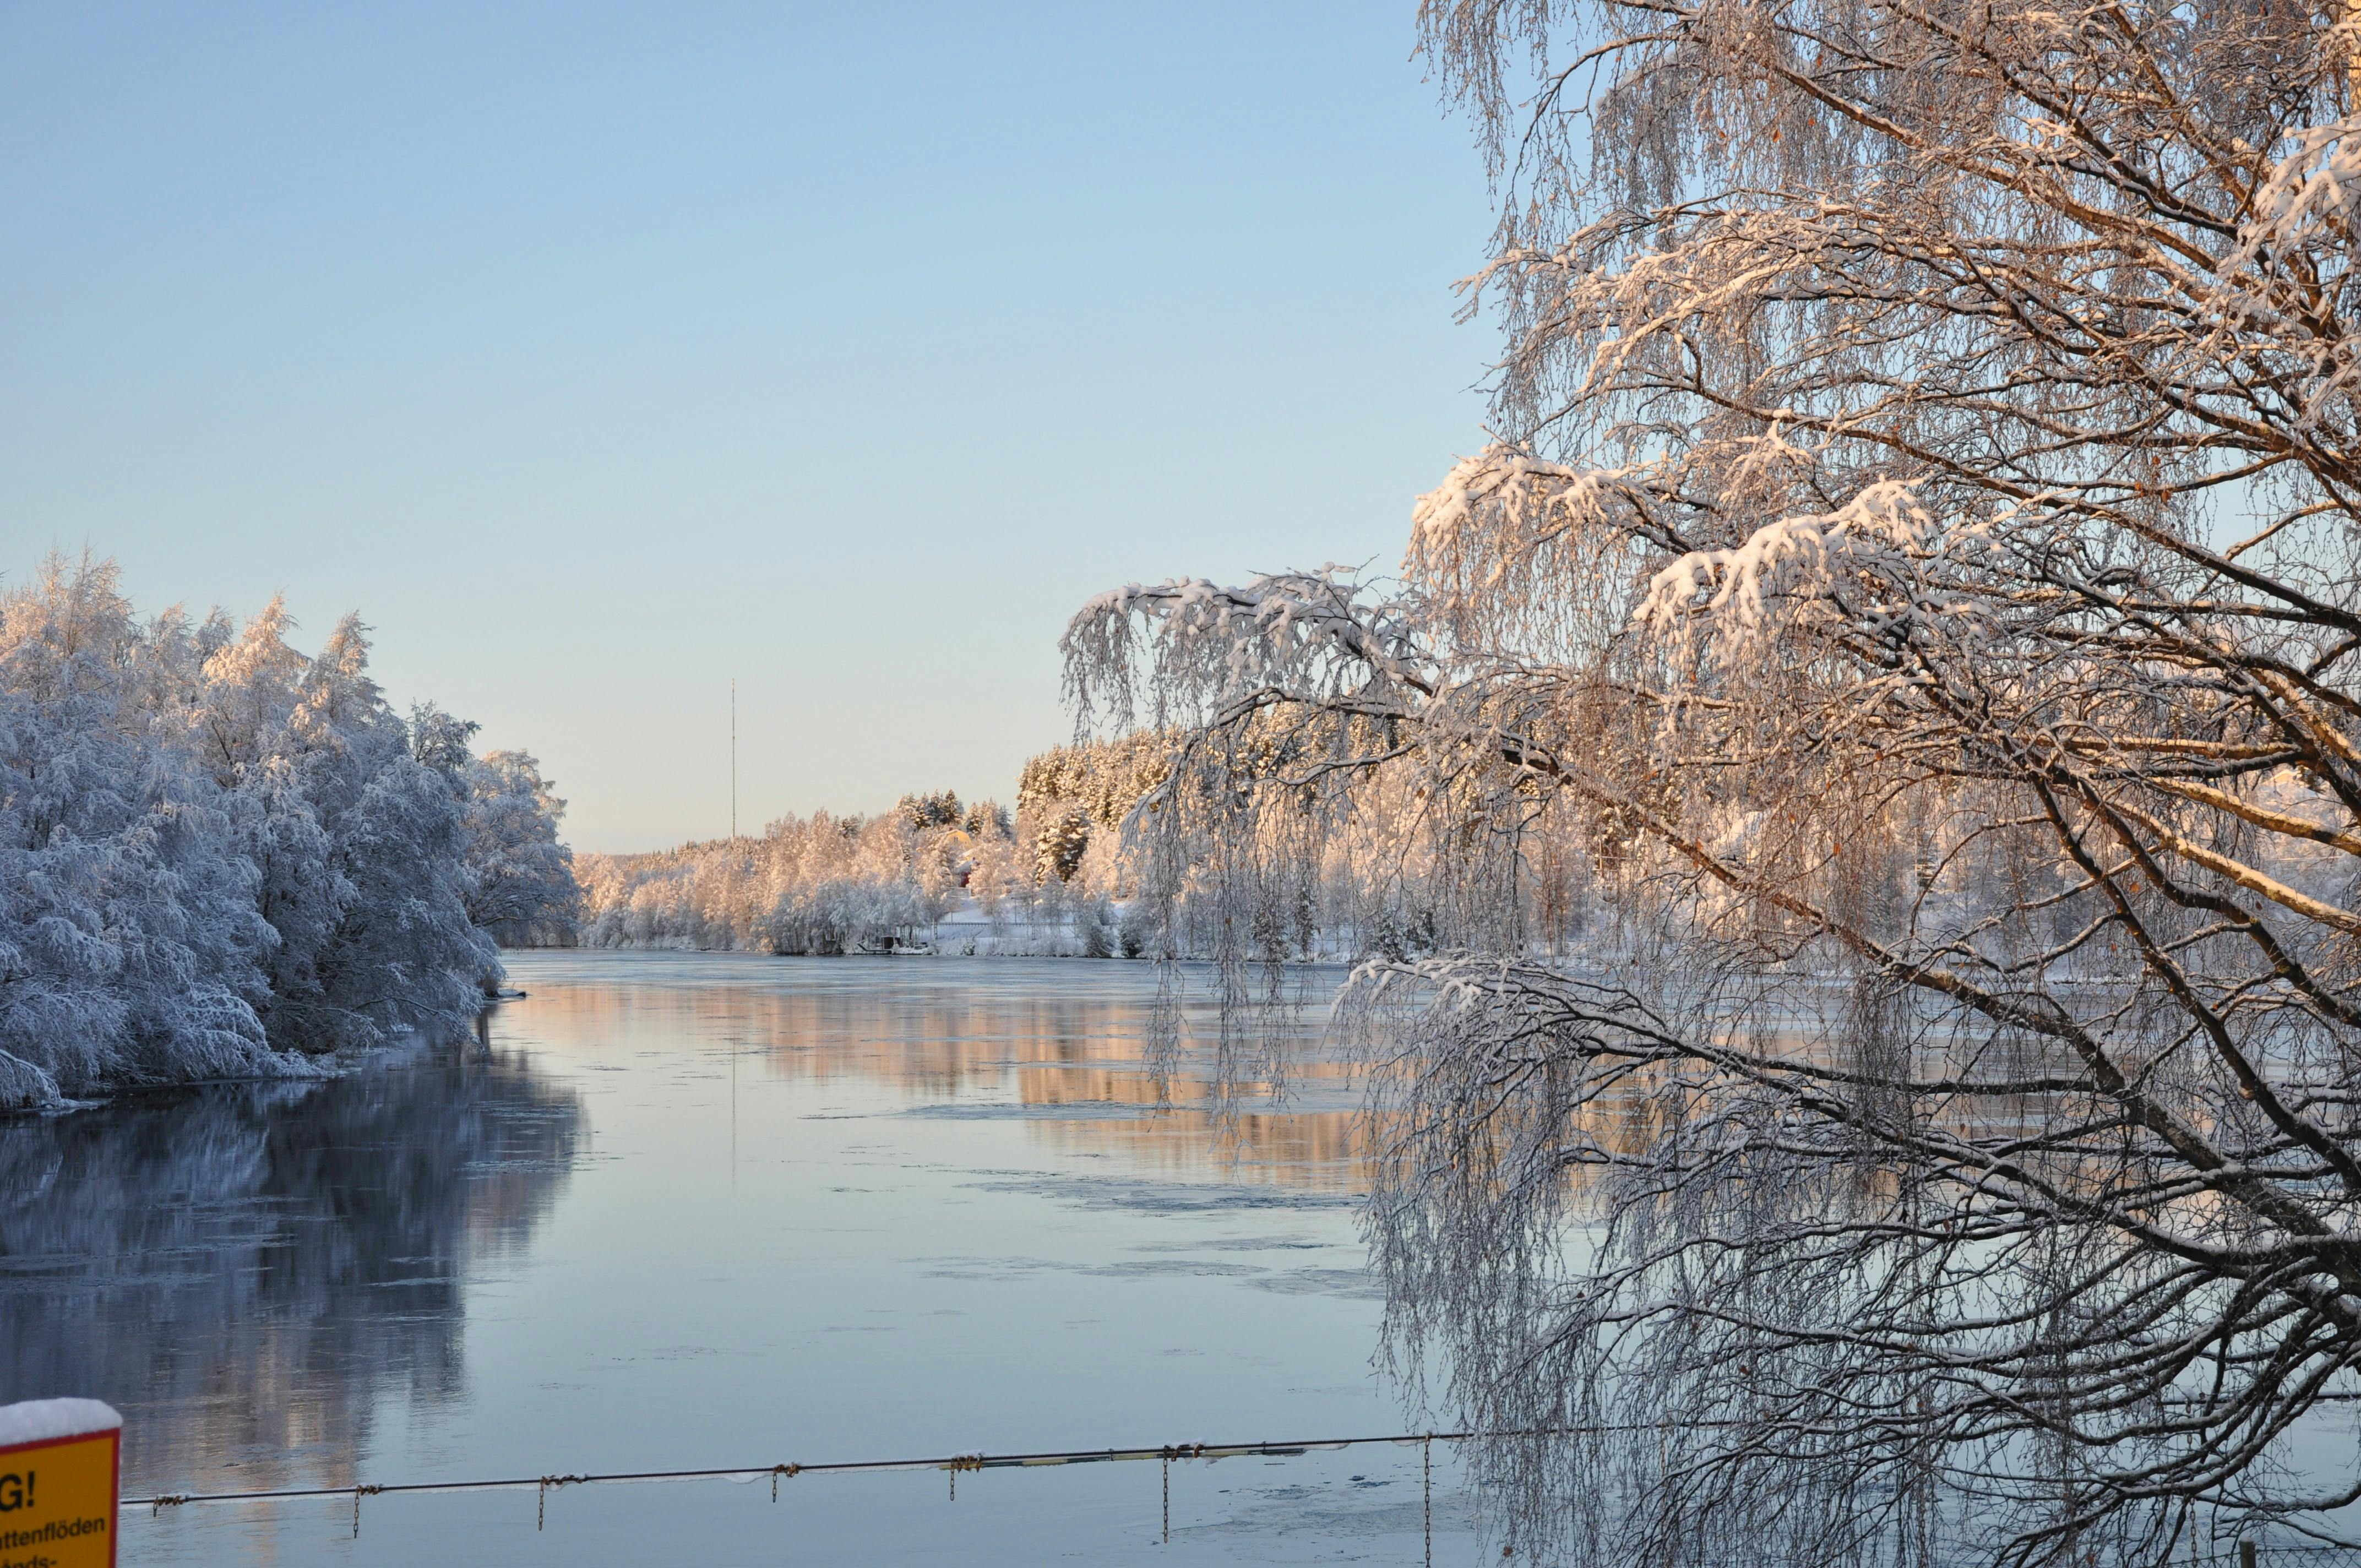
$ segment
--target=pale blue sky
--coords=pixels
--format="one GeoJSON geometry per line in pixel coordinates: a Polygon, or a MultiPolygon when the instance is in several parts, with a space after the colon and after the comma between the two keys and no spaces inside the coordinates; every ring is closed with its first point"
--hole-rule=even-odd
{"type": "Polygon", "coordinates": [[[877,809],[908,788],[1010,795],[1020,759],[1065,737],[1054,641],[1082,598],[1124,581],[1397,557],[1411,498],[1479,442],[1486,328],[1454,324],[1451,283],[1477,263],[1489,224],[1479,161],[1414,61],[1411,0],[1351,4],[946,6],[0,6],[0,571],[20,575],[51,544],[115,555],[142,607],[220,604],[244,614],[281,588],[311,636],[356,607],[377,628],[378,674],[398,703],[426,696],[484,724],[484,743],[533,750],[573,803],[569,836],[589,849],[650,848],[727,829],[727,681],[741,682],[741,826],[792,809],[877,809]]]}

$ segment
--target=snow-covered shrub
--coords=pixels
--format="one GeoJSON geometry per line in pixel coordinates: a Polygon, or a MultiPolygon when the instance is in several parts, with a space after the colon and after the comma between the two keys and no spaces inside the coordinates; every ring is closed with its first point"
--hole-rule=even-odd
{"type": "Polygon", "coordinates": [[[1074,934],[1083,958],[1104,959],[1115,956],[1120,938],[1112,907],[1103,900],[1090,899],[1077,904],[1073,916],[1074,934]]]}

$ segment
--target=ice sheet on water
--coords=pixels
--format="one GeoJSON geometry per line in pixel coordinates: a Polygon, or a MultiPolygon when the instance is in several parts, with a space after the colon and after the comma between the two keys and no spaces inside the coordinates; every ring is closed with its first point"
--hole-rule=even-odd
{"type": "Polygon", "coordinates": [[[917,1119],[971,1121],[1024,1120],[1136,1120],[1141,1116],[1141,1106],[1128,1102],[1075,1100],[1034,1103],[1004,1102],[967,1103],[956,1102],[915,1106],[891,1113],[896,1116],[917,1119]]]}
{"type": "Polygon", "coordinates": [[[1090,1264],[1016,1257],[949,1260],[944,1266],[928,1270],[927,1277],[966,1278],[995,1277],[1037,1271],[1050,1271],[1102,1278],[1142,1278],[1168,1276],[1232,1277],[1259,1276],[1267,1271],[1257,1265],[1176,1259],[1138,1260],[1090,1264]]]}
{"type": "Polygon", "coordinates": [[[1367,1268],[1301,1268],[1275,1272],[1247,1282],[1255,1288],[1290,1295],[1338,1295],[1378,1300],[1385,1299],[1385,1288],[1367,1268]]]}
{"type": "Polygon", "coordinates": [[[1353,1193],[1311,1191],[1294,1189],[1158,1181],[1149,1179],[1023,1172],[987,1172],[984,1179],[964,1184],[974,1190],[997,1193],[1030,1193],[1094,1210],[1115,1209],[1159,1214],[1235,1210],[1348,1210],[1356,1206],[1360,1199],[1353,1193]]]}
{"type": "Polygon", "coordinates": [[[1305,1267],[1273,1268],[1255,1264],[1215,1261],[1202,1258],[1146,1258],[1089,1264],[1022,1257],[944,1258],[925,1271],[925,1277],[979,1280],[1005,1278],[1030,1273],[1053,1272],[1099,1278],[1138,1279],[1181,1277],[1235,1278],[1250,1288],[1288,1295],[1328,1295],[1382,1300],[1383,1289],[1366,1268],[1305,1267]]]}

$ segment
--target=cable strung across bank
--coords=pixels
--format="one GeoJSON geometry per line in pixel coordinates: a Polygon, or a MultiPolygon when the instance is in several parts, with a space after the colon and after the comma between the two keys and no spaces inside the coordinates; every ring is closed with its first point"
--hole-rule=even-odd
{"type": "Polygon", "coordinates": [[[749,1481],[769,1475],[775,1502],[779,1479],[808,1475],[939,1470],[950,1473],[951,1497],[955,1502],[957,1475],[963,1471],[1159,1460],[1166,1468],[1162,1534],[1170,1541],[1170,1465],[1175,1461],[1206,1461],[1255,1456],[1283,1457],[1368,1445],[1423,1446],[1428,1455],[1422,1477],[1427,1518],[1428,1562],[1432,1561],[1432,1443],[1493,1435],[1556,1435],[1433,1431],[1389,1435],[1220,1443],[1197,1442],[1139,1447],[1000,1453],[971,1453],[934,1457],[806,1463],[636,1472],[550,1474],[534,1476],[198,1493],[165,1493],[121,1499],[123,1508],[148,1506],[155,1513],[166,1508],[211,1503],[247,1503],[350,1497],[354,1508],[353,1534],[358,1536],[360,1502],[365,1497],[531,1489],[538,1490],[537,1529],[545,1523],[547,1492],[568,1486],[720,1479],[749,1481]]]}
{"type": "MultiPolygon", "coordinates": [[[[545,1523],[547,1494],[554,1488],[602,1484],[641,1484],[709,1479],[749,1481],[769,1476],[775,1503],[779,1479],[815,1475],[939,1471],[950,1473],[952,1501],[960,1472],[1158,1460],[1164,1467],[1162,1536],[1170,1541],[1170,1467],[1175,1461],[1212,1461],[1247,1457],[1289,1457],[1374,1445],[1417,1446],[1423,1450],[1422,1466],[1424,1561],[1433,1564],[1433,1444],[1482,1439],[1563,1437],[1631,1430],[1620,1426],[1552,1429],[1503,1432],[1456,1431],[1219,1443],[1195,1442],[1135,1447],[994,1453],[977,1452],[928,1457],[761,1464],[707,1468],[600,1473],[569,1473],[497,1478],[198,1493],[166,1493],[121,1499],[123,1508],[148,1506],[154,1512],[186,1505],[351,1498],[354,1511],[353,1532],[358,1535],[360,1502],[365,1497],[533,1489],[538,1490],[537,1529],[545,1523]]],[[[2337,1543],[2269,1546],[2267,1556],[2349,1553],[2356,1549],[2337,1543]]],[[[2250,1542],[2239,1544],[2237,1568],[2257,1568],[2250,1542]]],[[[2231,1554],[2192,1554],[2191,1563],[2231,1563],[2231,1554]]]]}
{"type": "Polygon", "coordinates": [[[699,1479],[747,1479],[809,1475],[930,1470],[952,1472],[1112,1462],[1202,1460],[1257,1456],[1282,1457],[1374,1444],[1409,1445],[1495,1435],[1471,1431],[1434,1432],[1230,1443],[1204,1443],[1011,1453],[973,1453],[933,1457],[810,1463],[653,1471],[549,1475],[500,1478],[201,1493],[168,1493],[122,1499],[125,1507],[148,1506],[153,1509],[186,1505],[554,1487],[609,1483],[643,1483],[699,1479]]]}

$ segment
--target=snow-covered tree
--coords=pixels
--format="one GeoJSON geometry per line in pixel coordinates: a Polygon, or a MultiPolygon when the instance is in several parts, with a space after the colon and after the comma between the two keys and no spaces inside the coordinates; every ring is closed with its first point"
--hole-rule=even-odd
{"type": "Polygon", "coordinates": [[[1032,878],[1011,832],[1005,830],[979,835],[972,840],[966,890],[990,922],[995,938],[1006,936],[1013,920],[1022,916],[1032,892],[1032,878]]]}
{"type": "Polygon", "coordinates": [[[575,877],[572,851],[557,839],[566,804],[541,775],[537,760],[522,751],[497,751],[465,762],[468,796],[466,808],[467,889],[466,902],[471,920],[506,948],[555,945],[572,941],[582,905],[582,892],[575,877]]]}
{"type": "Polygon", "coordinates": [[[177,609],[143,625],[122,596],[112,564],[49,559],[28,582],[0,594],[0,1105],[39,1103],[118,1083],[312,1071],[305,1058],[472,1017],[479,987],[499,973],[492,943],[468,915],[468,727],[426,709],[413,727],[394,715],[368,674],[365,630],[349,617],[309,659],[285,641],[291,623],[277,600],[240,630],[216,613],[193,629],[177,609]]]}
{"type": "Polygon", "coordinates": [[[1383,1156],[1370,1219],[1400,1350],[1432,1351],[1467,1423],[1504,1434],[1477,1451],[1521,1552],[1593,1562],[2167,1562],[2197,1532],[2334,1532],[2361,1488],[2349,1442],[2296,1462],[2296,1438],[2361,1361],[2361,984],[2354,879],[2361,845],[2361,478],[2354,225],[2361,209],[2356,23],[2303,6],[1427,0],[1430,57],[1482,127],[1502,197],[1496,254],[1471,285],[1506,328],[1493,445],[1420,500],[1399,585],[1317,574],[1125,589],[1087,606],[1067,639],[1084,712],[1184,735],[1171,773],[1133,817],[1166,935],[1211,913],[1229,972],[1282,956],[1340,846],[1391,855],[1419,884],[1420,939],[1362,969],[1348,1002],[1377,1066],[1383,1156]]]}
{"type": "Polygon", "coordinates": [[[1044,883],[1053,881],[1062,883],[1072,880],[1092,840],[1092,820],[1087,809],[1076,804],[1058,809],[1038,826],[1035,839],[1035,880],[1044,883]]]}
{"type": "Polygon", "coordinates": [[[926,795],[906,795],[902,797],[895,808],[915,832],[931,828],[959,826],[964,811],[954,791],[945,790],[926,795]]]}
{"type": "Polygon", "coordinates": [[[256,1007],[267,995],[262,969],[273,935],[256,911],[257,870],[240,850],[253,804],[223,792],[201,771],[172,766],[185,690],[171,666],[191,641],[177,617],[144,633],[120,593],[114,566],[50,559],[29,584],[0,593],[0,1105],[46,1102],[113,1077],[235,1076],[271,1062],[256,1007]]]}
{"type": "Polygon", "coordinates": [[[258,846],[263,876],[262,911],[280,937],[265,964],[270,985],[262,1017],[274,1043],[287,1048],[316,1050],[379,1044],[390,1030],[457,1026],[473,1016],[485,979],[498,972],[493,943],[467,916],[462,764],[436,748],[439,767],[413,757],[409,730],[368,674],[367,629],[348,615],[272,704],[284,716],[256,738],[259,750],[243,782],[268,801],[272,834],[258,846]]]}

